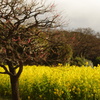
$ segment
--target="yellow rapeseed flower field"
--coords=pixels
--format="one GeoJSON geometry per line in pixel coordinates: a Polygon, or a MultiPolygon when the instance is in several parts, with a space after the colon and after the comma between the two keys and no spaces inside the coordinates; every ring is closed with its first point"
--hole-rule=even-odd
{"type": "MultiPolygon", "coordinates": [[[[100,100],[100,65],[97,66],[92,68],[91,66],[87,67],[83,66],[80,67],[76,66],[73,65],[73,66],[68,65],[64,66],[60,64],[56,67],[42,66],[24,66],[24,69],[19,81],[20,87],[20,92],[22,100],[100,100]]],[[[7,75],[0,75],[0,96],[7,96],[9,97],[11,95],[10,88],[9,76],[7,75]]],[[[0,70],[2,70],[1,68],[0,70]]]]}

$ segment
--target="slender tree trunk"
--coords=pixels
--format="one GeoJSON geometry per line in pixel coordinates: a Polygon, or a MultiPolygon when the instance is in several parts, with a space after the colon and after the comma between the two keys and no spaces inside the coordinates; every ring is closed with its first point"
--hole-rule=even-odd
{"type": "Polygon", "coordinates": [[[15,76],[10,76],[11,87],[12,91],[12,100],[20,100],[19,91],[19,85],[18,78],[14,77],[15,76]]]}

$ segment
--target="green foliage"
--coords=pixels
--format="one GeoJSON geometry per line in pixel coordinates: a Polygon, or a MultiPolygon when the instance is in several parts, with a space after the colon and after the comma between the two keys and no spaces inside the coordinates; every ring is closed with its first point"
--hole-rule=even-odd
{"type": "Polygon", "coordinates": [[[93,67],[93,65],[92,61],[89,60],[84,58],[85,57],[76,57],[71,61],[71,65],[75,65],[80,66],[85,65],[93,67]]]}
{"type": "Polygon", "coordinates": [[[96,59],[96,63],[99,64],[100,64],[100,57],[97,57],[96,59]]]}
{"type": "Polygon", "coordinates": [[[94,64],[96,67],[99,63],[100,65],[100,56],[99,56],[95,58],[93,64],[94,62],[94,64]]]}

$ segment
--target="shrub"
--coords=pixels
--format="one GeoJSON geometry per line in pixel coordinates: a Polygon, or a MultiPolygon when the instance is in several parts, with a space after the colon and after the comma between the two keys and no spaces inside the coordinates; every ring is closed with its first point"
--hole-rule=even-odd
{"type": "Polygon", "coordinates": [[[75,65],[80,66],[84,65],[93,67],[93,65],[92,61],[89,60],[84,58],[85,57],[76,57],[71,61],[71,65],[75,65]]]}
{"type": "Polygon", "coordinates": [[[100,64],[100,56],[97,56],[99,57],[95,57],[97,58],[93,61],[95,66],[98,66],[96,65],[100,64]]]}
{"type": "Polygon", "coordinates": [[[61,45],[56,46],[58,45],[54,46],[53,46],[49,49],[48,53],[47,62],[51,65],[58,65],[58,63],[62,63],[64,65],[67,61],[67,63],[70,62],[71,57],[72,59],[72,54],[73,54],[71,46],[67,44],[59,44],[61,45]]]}

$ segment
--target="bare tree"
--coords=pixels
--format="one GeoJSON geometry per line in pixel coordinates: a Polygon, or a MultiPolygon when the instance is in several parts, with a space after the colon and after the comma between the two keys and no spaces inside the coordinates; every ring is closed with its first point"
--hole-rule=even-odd
{"type": "MultiPolygon", "coordinates": [[[[79,56],[80,57],[84,57],[93,61],[94,59],[100,55],[100,45],[99,47],[100,42],[100,38],[95,34],[90,32],[90,33],[84,33],[81,31],[79,32],[71,32],[71,34],[75,34],[75,40],[73,44],[73,55],[74,57],[79,56]]],[[[87,32],[91,31],[89,30],[87,30],[87,32]]]]}
{"type": "Polygon", "coordinates": [[[41,31],[36,29],[39,28],[50,28],[57,27],[60,25],[56,23],[59,16],[58,14],[54,13],[55,4],[50,4],[46,6],[44,1],[42,0],[41,2],[37,2],[37,0],[33,0],[30,4],[27,4],[25,0],[0,0],[0,55],[1,59],[0,63],[0,67],[4,69],[4,72],[0,72],[2,74],[8,74],[10,77],[12,92],[12,100],[20,100],[19,91],[19,86],[18,81],[21,74],[23,70],[23,64],[27,59],[29,60],[34,59],[34,55],[32,58],[31,54],[35,55],[34,53],[36,49],[35,44],[36,44],[35,42],[36,36],[38,39],[38,35],[42,32],[41,31]],[[7,65],[8,65],[8,67],[4,66],[7,65]],[[19,69],[18,70],[18,71],[15,70],[19,69]]]}
{"type": "Polygon", "coordinates": [[[95,34],[95,31],[92,29],[88,27],[89,28],[81,28],[75,29],[75,32],[78,32],[86,34],[95,34]]]}

